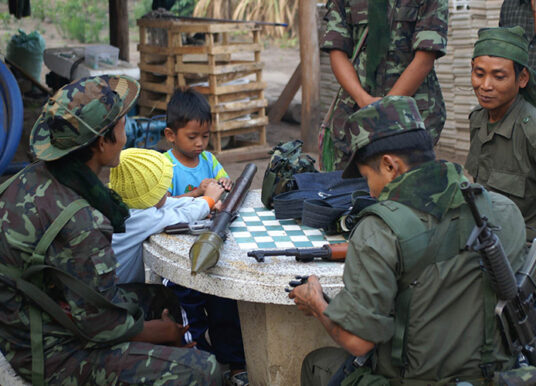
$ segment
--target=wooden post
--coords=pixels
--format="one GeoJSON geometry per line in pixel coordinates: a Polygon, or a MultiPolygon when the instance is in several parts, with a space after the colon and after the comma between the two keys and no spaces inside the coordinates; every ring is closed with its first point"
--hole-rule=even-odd
{"type": "Polygon", "coordinates": [[[300,54],[302,69],[302,100],[301,123],[301,135],[303,142],[303,147],[304,151],[309,152],[316,151],[318,147],[318,143],[317,135],[320,123],[320,94],[319,89],[320,69],[320,65],[317,22],[317,1],[313,0],[299,0],[299,28],[300,54]]]}
{"type": "Polygon", "coordinates": [[[129,62],[129,38],[128,15],[128,0],[109,0],[109,25],[110,45],[120,48],[119,55],[119,59],[129,62]]]}

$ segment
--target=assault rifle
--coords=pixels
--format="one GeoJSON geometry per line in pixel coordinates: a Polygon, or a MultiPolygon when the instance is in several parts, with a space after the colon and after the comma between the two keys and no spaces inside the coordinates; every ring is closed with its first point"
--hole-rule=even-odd
{"type": "Polygon", "coordinates": [[[510,264],[504,252],[501,242],[489,226],[487,218],[481,216],[475,204],[475,194],[482,194],[482,187],[473,187],[467,182],[463,182],[460,187],[465,200],[468,205],[475,220],[476,225],[470,235],[466,245],[469,249],[479,252],[482,257],[483,264],[490,277],[493,288],[499,300],[496,306],[495,311],[506,343],[511,353],[515,355],[522,353],[531,365],[536,365],[536,312],[535,308],[536,296],[536,244],[533,245],[529,252],[528,258],[521,270],[514,275],[510,264]]]}
{"type": "Polygon", "coordinates": [[[212,223],[212,219],[207,219],[203,220],[199,220],[192,223],[179,223],[165,227],[163,232],[170,234],[193,234],[195,235],[200,234],[206,230],[210,229],[212,223]]]}
{"type": "Polygon", "coordinates": [[[259,262],[264,262],[265,256],[295,256],[297,262],[310,262],[317,258],[327,261],[335,261],[344,262],[349,244],[347,243],[330,244],[326,244],[318,248],[293,248],[278,250],[254,250],[247,253],[248,257],[254,257],[259,262]]]}

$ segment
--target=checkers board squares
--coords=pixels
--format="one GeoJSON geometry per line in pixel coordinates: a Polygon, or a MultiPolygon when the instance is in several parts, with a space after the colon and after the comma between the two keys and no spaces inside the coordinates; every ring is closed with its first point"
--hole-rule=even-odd
{"type": "Polygon", "coordinates": [[[240,209],[237,219],[230,225],[230,230],[235,240],[241,249],[245,250],[260,249],[276,249],[320,247],[327,243],[345,242],[343,235],[330,236],[326,236],[322,230],[301,225],[295,219],[276,219],[274,212],[263,207],[259,208],[244,208],[240,209]]]}

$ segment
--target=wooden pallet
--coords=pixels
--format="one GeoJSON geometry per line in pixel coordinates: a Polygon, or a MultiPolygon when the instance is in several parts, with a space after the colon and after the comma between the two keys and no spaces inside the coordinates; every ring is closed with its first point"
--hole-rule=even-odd
{"type": "Polygon", "coordinates": [[[138,47],[140,54],[140,80],[142,91],[139,100],[141,111],[148,113],[165,111],[172,94],[177,87],[193,87],[206,96],[211,107],[213,122],[211,133],[211,143],[214,153],[222,153],[222,139],[252,132],[258,133],[258,142],[246,146],[266,146],[266,126],[268,122],[265,112],[267,103],[263,93],[266,85],[262,78],[260,29],[252,23],[239,24],[233,23],[184,22],[177,19],[141,19],[137,21],[140,30],[140,43],[138,47]],[[204,44],[196,45],[184,43],[188,34],[204,34],[205,38],[204,44]],[[231,34],[240,34],[240,41],[231,39],[231,34]],[[249,81],[240,83],[244,78],[249,81]]]}

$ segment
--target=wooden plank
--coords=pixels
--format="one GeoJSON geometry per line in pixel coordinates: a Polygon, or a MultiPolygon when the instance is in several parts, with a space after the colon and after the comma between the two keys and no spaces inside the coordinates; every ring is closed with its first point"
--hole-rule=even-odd
{"type": "MultiPolygon", "coordinates": [[[[230,94],[226,94],[218,96],[211,95],[205,94],[207,97],[212,108],[213,107],[217,106],[221,103],[235,102],[246,98],[255,99],[265,99],[262,97],[263,93],[262,90],[254,90],[252,91],[243,91],[230,94]]],[[[194,89],[199,90],[195,87],[194,89]]]]}
{"type": "Polygon", "coordinates": [[[152,65],[140,63],[139,66],[138,64],[140,70],[143,71],[155,73],[163,75],[166,75],[171,76],[176,74],[173,70],[169,70],[168,66],[166,65],[152,65]]]}
{"type": "Polygon", "coordinates": [[[301,62],[300,62],[293,73],[282,92],[275,103],[274,103],[270,109],[268,116],[271,123],[275,123],[280,122],[297,92],[301,86],[302,78],[302,66],[301,62]]]}
{"type": "Polygon", "coordinates": [[[233,85],[221,86],[215,87],[214,91],[210,92],[209,88],[205,86],[199,86],[193,87],[201,93],[205,94],[209,94],[217,96],[227,94],[237,93],[241,92],[257,90],[261,91],[265,89],[267,83],[263,82],[252,82],[252,83],[233,85]]]}
{"type": "Polygon", "coordinates": [[[243,110],[237,111],[233,111],[216,113],[214,113],[218,115],[219,121],[220,122],[225,122],[249,115],[254,115],[251,119],[254,117],[260,117],[261,109],[264,110],[264,108],[254,108],[250,109],[243,110]]]}
{"type": "Polygon", "coordinates": [[[246,71],[236,72],[225,74],[216,75],[217,83],[219,85],[223,84],[221,83],[226,83],[236,79],[244,78],[250,76],[248,75],[256,74],[258,70],[254,70],[250,71],[246,71]]]}
{"type": "Polygon", "coordinates": [[[211,48],[208,53],[213,54],[226,54],[250,52],[258,51],[262,50],[262,45],[258,43],[231,43],[226,45],[216,45],[211,48]]]}
{"type": "Polygon", "coordinates": [[[268,125],[268,117],[260,117],[249,120],[236,120],[228,121],[221,123],[214,127],[215,131],[225,131],[244,128],[254,126],[268,125]]]}
{"type": "Polygon", "coordinates": [[[181,73],[196,73],[217,75],[221,74],[237,72],[242,71],[251,71],[258,70],[263,68],[263,62],[243,61],[231,61],[231,63],[225,64],[216,63],[213,67],[206,63],[187,63],[176,66],[175,71],[181,73]]]}
{"type": "Polygon", "coordinates": [[[140,80],[140,82],[142,90],[152,91],[167,94],[171,94],[175,91],[176,87],[167,85],[168,84],[163,83],[159,83],[151,82],[140,80]]]}
{"type": "Polygon", "coordinates": [[[302,65],[302,108],[301,131],[301,138],[303,141],[303,151],[308,152],[317,151],[318,144],[317,135],[318,129],[320,125],[320,92],[319,88],[320,68],[320,53],[318,41],[317,16],[317,7],[316,2],[308,0],[299,0],[299,25],[300,57],[302,65]]]}
{"type": "Polygon", "coordinates": [[[220,113],[224,112],[237,111],[254,108],[262,108],[267,106],[267,102],[265,98],[261,100],[254,100],[238,102],[233,102],[221,103],[211,108],[212,113],[220,113]]]}

